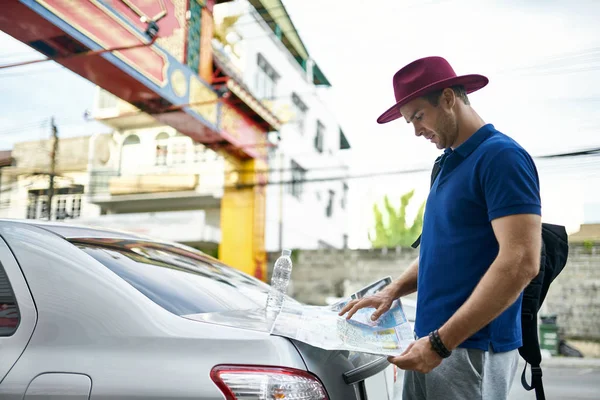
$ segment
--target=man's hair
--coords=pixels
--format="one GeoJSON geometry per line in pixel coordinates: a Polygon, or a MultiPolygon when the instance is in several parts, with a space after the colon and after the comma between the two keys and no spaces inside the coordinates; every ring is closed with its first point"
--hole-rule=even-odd
{"type": "MultiPolygon", "coordinates": [[[[434,92],[428,93],[422,97],[429,102],[432,106],[437,107],[439,104],[439,100],[442,94],[444,89],[441,89],[434,92]]],[[[462,85],[459,85],[451,87],[457,97],[462,100],[464,104],[469,105],[471,104],[467,96],[466,89],[462,85]]]]}

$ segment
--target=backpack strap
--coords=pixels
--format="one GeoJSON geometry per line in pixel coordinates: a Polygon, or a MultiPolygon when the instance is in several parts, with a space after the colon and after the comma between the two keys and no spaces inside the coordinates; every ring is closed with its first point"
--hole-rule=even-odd
{"type": "Polygon", "coordinates": [[[526,362],[521,378],[521,382],[524,388],[529,391],[535,388],[536,400],[545,400],[545,395],[543,387],[542,378],[543,373],[541,367],[532,365],[531,369],[532,373],[532,380],[531,387],[527,382],[526,376],[527,364],[526,362]]]}
{"type": "Polygon", "coordinates": [[[545,400],[542,379],[542,370],[540,366],[542,360],[538,335],[538,312],[540,305],[540,298],[544,282],[546,270],[546,247],[544,241],[542,241],[541,257],[540,262],[540,269],[538,274],[523,291],[521,316],[522,334],[523,345],[518,349],[519,353],[526,363],[521,378],[522,386],[528,391],[535,389],[537,400],[545,400]],[[531,385],[527,384],[526,375],[527,365],[531,365],[531,385]]]}
{"type": "MultiPolygon", "coordinates": [[[[432,187],[441,169],[441,167],[446,156],[446,153],[443,154],[436,159],[432,169],[430,181],[430,188],[432,187]]],[[[420,245],[421,235],[419,235],[419,236],[416,240],[411,246],[411,247],[415,249],[420,245]]]]}

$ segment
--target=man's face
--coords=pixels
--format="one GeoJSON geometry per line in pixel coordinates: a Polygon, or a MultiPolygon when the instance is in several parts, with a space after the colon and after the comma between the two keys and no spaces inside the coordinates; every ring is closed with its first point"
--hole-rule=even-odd
{"type": "Polygon", "coordinates": [[[437,107],[432,105],[426,99],[420,98],[413,100],[400,108],[400,110],[407,123],[412,123],[417,137],[422,136],[436,145],[437,149],[443,149],[450,148],[456,142],[458,135],[458,125],[455,116],[448,107],[444,107],[442,96],[437,107]]]}

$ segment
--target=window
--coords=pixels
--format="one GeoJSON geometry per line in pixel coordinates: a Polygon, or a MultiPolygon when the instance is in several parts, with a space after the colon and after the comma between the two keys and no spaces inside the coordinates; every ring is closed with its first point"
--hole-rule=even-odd
{"type": "Polygon", "coordinates": [[[49,208],[47,203],[47,199],[43,199],[41,203],[41,213],[40,218],[44,219],[48,219],[49,217],[49,208]]]}
{"type": "Polygon", "coordinates": [[[136,135],[130,135],[124,140],[123,145],[124,146],[131,145],[135,145],[140,144],[140,140],[138,136],[136,135]]]}
{"type": "Polygon", "coordinates": [[[314,142],[314,146],[316,150],[320,153],[323,153],[325,126],[319,121],[317,121],[317,129],[314,142]]]}
{"type": "Polygon", "coordinates": [[[163,166],[167,165],[168,148],[169,134],[164,132],[157,134],[156,139],[156,152],[155,165],[159,166],[163,166]]]}
{"type": "Polygon", "coordinates": [[[306,170],[299,165],[299,164],[292,160],[291,163],[292,181],[290,193],[294,196],[300,198],[303,191],[304,181],[306,178],[306,170]]]}
{"type": "Polygon", "coordinates": [[[37,196],[31,195],[28,196],[28,201],[26,217],[28,219],[36,219],[37,217],[37,212],[38,200],[37,196]]]}
{"type": "Polygon", "coordinates": [[[261,54],[258,54],[257,59],[257,70],[255,80],[255,84],[256,94],[259,99],[264,99],[271,100],[275,98],[276,91],[276,87],[279,76],[271,66],[261,54]]]}
{"type": "Polygon", "coordinates": [[[292,106],[295,117],[295,121],[296,121],[298,125],[298,129],[302,135],[303,133],[304,135],[306,114],[308,109],[306,105],[302,102],[298,95],[294,93],[292,95],[292,100],[293,106],[292,106]]]}
{"type": "Polygon", "coordinates": [[[344,209],[346,208],[347,202],[348,192],[349,188],[347,183],[345,182],[343,182],[343,192],[341,202],[341,208],[344,209]]]}
{"type": "Polygon", "coordinates": [[[20,315],[15,296],[3,266],[0,263],[0,337],[13,335],[19,325],[20,319],[20,315]]]}
{"type": "Polygon", "coordinates": [[[59,198],[57,201],[57,205],[55,215],[57,220],[63,220],[67,218],[68,216],[66,212],[66,199],[64,198],[59,198]]]}
{"type": "Polygon", "coordinates": [[[93,240],[87,240],[87,243],[76,243],[80,249],[98,261],[151,300],[171,313],[181,316],[194,314],[246,309],[255,309],[264,304],[268,291],[268,285],[231,268],[203,260],[198,254],[182,249],[172,249],[168,246],[160,246],[154,243],[150,246],[136,242],[128,242],[118,247],[105,247],[95,244],[93,240]]]}
{"type": "Polygon", "coordinates": [[[333,207],[335,195],[335,193],[333,190],[329,190],[329,198],[328,203],[326,209],[326,215],[328,218],[333,216],[333,207]]]}
{"type": "Polygon", "coordinates": [[[78,218],[81,214],[81,199],[80,197],[76,197],[72,199],[71,208],[71,214],[72,218],[78,218]]]}

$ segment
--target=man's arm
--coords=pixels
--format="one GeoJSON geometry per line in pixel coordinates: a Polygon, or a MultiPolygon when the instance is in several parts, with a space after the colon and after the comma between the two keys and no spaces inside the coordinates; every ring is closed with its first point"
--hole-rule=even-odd
{"type": "Polygon", "coordinates": [[[349,319],[359,310],[363,308],[370,307],[377,309],[371,316],[372,320],[376,320],[384,313],[390,309],[393,301],[400,297],[413,293],[417,290],[417,285],[419,258],[417,257],[410,265],[404,273],[396,280],[391,283],[383,290],[374,295],[350,301],[339,313],[340,316],[348,313],[346,318],[349,319]]]}
{"type": "Polygon", "coordinates": [[[399,278],[394,281],[388,286],[390,291],[394,295],[396,299],[413,293],[417,291],[418,268],[419,266],[419,258],[418,256],[400,276],[399,278]]]}
{"type": "Polygon", "coordinates": [[[469,298],[457,311],[439,330],[440,337],[445,346],[450,350],[454,349],[494,319],[515,302],[522,291],[539,272],[539,268],[541,248],[541,216],[532,214],[509,215],[492,221],[492,227],[499,244],[499,250],[498,255],[469,298]]]}

